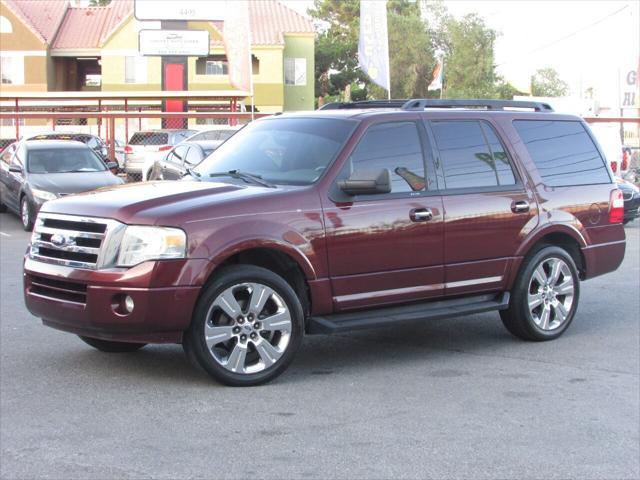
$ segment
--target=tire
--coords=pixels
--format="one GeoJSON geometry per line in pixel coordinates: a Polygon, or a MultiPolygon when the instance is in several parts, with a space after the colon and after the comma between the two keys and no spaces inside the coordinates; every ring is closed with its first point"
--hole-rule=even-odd
{"type": "Polygon", "coordinates": [[[26,231],[32,231],[34,223],[33,210],[26,195],[22,195],[20,202],[20,217],[23,228],[26,231]]]}
{"type": "Polygon", "coordinates": [[[293,359],[302,342],[304,329],[304,317],[301,303],[291,286],[281,277],[269,270],[251,265],[235,265],[221,270],[205,288],[196,306],[189,329],[185,333],[182,346],[190,360],[198,363],[213,379],[230,386],[252,386],[269,382],[284,372],[293,359]]]}
{"type": "Polygon", "coordinates": [[[546,246],[534,252],[524,260],[514,286],[508,310],[500,311],[502,322],[510,333],[522,339],[532,341],[544,341],[556,339],[566,331],[574,317],[578,306],[580,289],[580,282],[576,266],[570,254],[560,247],[546,246]]]}
{"type": "Polygon", "coordinates": [[[109,353],[124,353],[137,351],[146,345],[145,343],[134,343],[111,341],[82,336],[78,336],[82,341],[102,352],[109,353]]]}

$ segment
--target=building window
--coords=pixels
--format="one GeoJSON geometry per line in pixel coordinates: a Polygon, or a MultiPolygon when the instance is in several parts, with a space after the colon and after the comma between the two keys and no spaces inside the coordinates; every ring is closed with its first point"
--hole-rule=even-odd
{"type": "Polygon", "coordinates": [[[285,85],[304,86],[307,84],[307,77],[306,58],[284,58],[285,80],[285,85]]]}
{"type": "Polygon", "coordinates": [[[13,33],[12,25],[10,21],[5,17],[4,16],[0,16],[0,33],[6,33],[8,34],[13,33]]]}
{"type": "Polygon", "coordinates": [[[20,85],[24,84],[24,57],[20,56],[0,56],[0,83],[5,84],[20,85]]]}
{"type": "MultiPolygon", "coordinates": [[[[15,119],[11,118],[3,118],[1,122],[1,125],[7,127],[14,126],[17,124],[16,123],[15,119]]],[[[19,118],[18,121],[18,125],[20,126],[24,126],[24,118],[19,118]]]]}
{"type": "Polygon", "coordinates": [[[226,56],[222,55],[211,55],[213,56],[201,57],[196,60],[196,74],[201,75],[228,75],[228,62],[226,56]]]}
{"type": "Polygon", "coordinates": [[[142,56],[125,56],[125,75],[124,82],[130,84],[143,83],[147,83],[147,58],[142,56]]]}

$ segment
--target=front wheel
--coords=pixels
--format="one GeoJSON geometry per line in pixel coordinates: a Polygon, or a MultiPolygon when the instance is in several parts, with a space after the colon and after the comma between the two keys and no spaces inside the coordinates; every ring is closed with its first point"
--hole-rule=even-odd
{"type": "Polygon", "coordinates": [[[542,341],[555,339],[564,333],[573,319],[578,306],[580,286],[578,272],[572,257],[562,248],[551,246],[541,249],[524,261],[514,286],[513,293],[508,309],[500,312],[503,323],[512,334],[525,340],[542,341]]]}
{"type": "Polygon", "coordinates": [[[145,346],[145,343],[134,343],[110,341],[83,336],[78,336],[81,340],[100,351],[107,353],[124,353],[136,351],[145,346]]]}
{"type": "Polygon", "coordinates": [[[20,205],[20,215],[23,228],[26,231],[32,231],[34,222],[33,215],[33,210],[30,205],[28,199],[26,195],[21,198],[20,205]]]}
{"type": "Polygon", "coordinates": [[[247,386],[263,384],[277,377],[288,367],[302,342],[304,317],[301,303],[290,285],[278,275],[263,268],[247,265],[237,265],[223,269],[206,288],[196,306],[191,324],[184,336],[183,346],[187,355],[219,382],[233,386],[247,386]]]}

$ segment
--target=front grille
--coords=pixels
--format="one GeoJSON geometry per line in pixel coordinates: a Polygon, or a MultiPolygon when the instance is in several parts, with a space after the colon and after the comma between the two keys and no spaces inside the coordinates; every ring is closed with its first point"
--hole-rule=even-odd
{"type": "Polygon", "coordinates": [[[124,225],[112,220],[99,218],[52,214],[41,212],[38,216],[34,228],[31,242],[30,257],[35,260],[80,268],[96,269],[111,259],[113,252],[106,247],[110,235],[122,230],[124,225]]]}
{"type": "Polygon", "coordinates": [[[86,304],[86,296],[87,288],[86,284],[75,282],[64,281],[56,280],[38,276],[30,275],[30,293],[49,298],[82,304],[86,304]]]}

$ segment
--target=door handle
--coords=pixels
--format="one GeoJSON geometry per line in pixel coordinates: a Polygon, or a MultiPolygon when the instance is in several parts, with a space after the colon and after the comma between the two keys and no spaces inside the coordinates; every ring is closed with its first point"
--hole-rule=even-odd
{"type": "Polygon", "coordinates": [[[530,207],[530,205],[528,201],[513,201],[511,205],[511,210],[515,213],[524,213],[529,211],[530,207]]]}
{"type": "Polygon", "coordinates": [[[433,213],[429,208],[425,208],[423,209],[415,209],[411,210],[410,215],[410,219],[415,222],[423,222],[431,220],[433,217],[433,213]]]}

